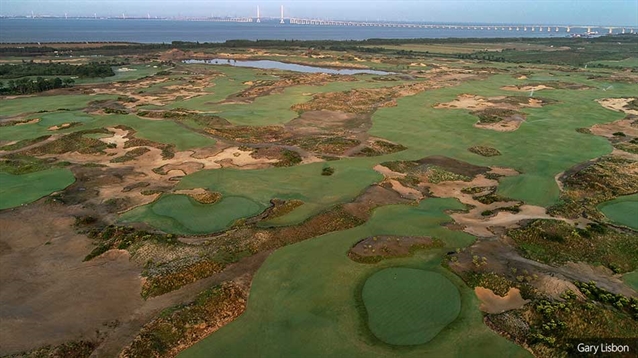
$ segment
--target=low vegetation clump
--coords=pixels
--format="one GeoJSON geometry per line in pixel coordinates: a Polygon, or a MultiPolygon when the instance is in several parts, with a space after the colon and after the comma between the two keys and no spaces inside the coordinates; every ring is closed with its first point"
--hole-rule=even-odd
{"type": "Polygon", "coordinates": [[[603,202],[608,201],[620,196],[638,193],[638,162],[618,157],[608,156],[591,163],[576,171],[565,175],[562,179],[565,185],[565,189],[561,195],[561,203],[549,208],[548,212],[553,215],[558,215],[570,218],[577,218],[583,215],[596,220],[604,220],[604,216],[597,210],[597,205],[603,202]]]}
{"type": "Polygon", "coordinates": [[[111,163],[122,163],[134,160],[138,157],[150,152],[150,149],[149,149],[145,147],[137,147],[127,152],[123,155],[119,157],[110,160],[111,163]]]}
{"type": "Polygon", "coordinates": [[[222,195],[221,193],[217,192],[211,192],[207,190],[204,191],[204,192],[192,194],[188,195],[191,197],[196,201],[202,204],[213,204],[217,202],[221,199],[222,195]]]}
{"type": "Polygon", "coordinates": [[[121,357],[174,357],[183,349],[190,346],[225,325],[231,322],[244,312],[248,295],[246,289],[233,282],[225,282],[203,292],[191,303],[166,309],[156,319],[145,325],[133,341],[122,353],[121,357]]]}
{"type": "Polygon", "coordinates": [[[49,345],[29,351],[7,356],[8,357],[51,358],[65,357],[74,358],[89,358],[98,346],[98,342],[85,340],[77,341],[69,342],[54,346],[49,345]]]}
{"type": "Polygon", "coordinates": [[[321,175],[324,176],[329,176],[333,175],[335,171],[333,167],[324,167],[322,170],[321,175]]]}
{"type": "Polygon", "coordinates": [[[485,205],[489,205],[494,203],[497,202],[508,202],[513,201],[515,200],[493,193],[495,192],[491,192],[485,195],[477,195],[473,197],[474,199],[475,200],[485,205]]]}
{"type": "Polygon", "coordinates": [[[139,110],[136,114],[141,117],[153,118],[172,119],[183,121],[190,120],[194,121],[197,124],[204,127],[224,126],[231,124],[226,119],[213,115],[204,114],[184,109],[175,109],[168,111],[155,111],[139,110]]]}
{"type": "Polygon", "coordinates": [[[624,106],[625,109],[630,110],[638,110],[638,99],[634,99],[630,101],[624,106]]]}
{"type": "Polygon", "coordinates": [[[15,175],[27,174],[37,172],[49,169],[55,166],[60,167],[69,163],[55,163],[55,159],[41,159],[29,156],[16,154],[8,155],[0,159],[0,172],[4,172],[15,175]]]}
{"type": "Polygon", "coordinates": [[[302,158],[299,153],[287,149],[283,149],[281,153],[281,160],[278,162],[274,164],[274,166],[279,167],[288,167],[293,166],[302,162],[302,158]]]}
{"type": "Polygon", "coordinates": [[[638,268],[638,245],[635,232],[623,232],[604,225],[590,224],[587,229],[579,229],[563,221],[551,220],[534,220],[524,227],[510,230],[506,234],[515,241],[521,253],[524,257],[549,264],[563,264],[569,261],[574,262],[586,262],[592,265],[603,265],[618,273],[630,272],[638,268]]]}
{"type": "Polygon", "coordinates": [[[523,114],[514,110],[498,108],[488,108],[483,110],[473,112],[471,113],[479,118],[479,123],[488,124],[501,122],[501,121],[517,116],[523,118],[523,114]]]}
{"type": "Polygon", "coordinates": [[[514,281],[496,273],[492,272],[468,271],[459,273],[468,286],[472,288],[481,287],[489,289],[497,295],[504,297],[506,296],[511,288],[515,288],[519,289],[523,298],[534,298],[537,294],[535,289],[524,280],[520,281],[514,281]]]}
{"type": "Polygon", "coordinates": [[[635,138],[630,141],[626,142],[622,142],[614,143],[613,146],[618,149],[626,152],[634,154],[638,154],[638,139],[635,139],[635,138]]]}
{"type": "MultiPolygon", "coordinates": [[[[128,250],[134,252],[137,245],[145,241],[152,241],[159,244],[170,245],[176,245],[177,239],[171,234],[166,234],[154,233],[127,227],[111,225],[103,228],[97,228],[91,229],[87,232],[87,236],[95,242],[96,246],[83,260],[88,261],[112,249],[128,250]]],[[[87,222],[87,218],[78,218],[76,221],[76,226],[81,229],[87,222]]],[[[88,222],[93,223],[90,219],[88,222]]]]}
{"type": "Polygon", "coordinates": [[[522,309],[499,314],[491,314],[486,316],[486,323],[495,330],[504,334],[518,343],[529,347],[535,356],[570,356],[577,353],[575,339],[585,339],[594,337],[598,339],[613,338],[633,338],[638,330],[638,321],[635,316],[638,308],[638,299],[610,293],[597,287],[594,282],[587,283],[575,282],[577,288],[586,295],[585,299],[579,298],[575,292],[568,290],[561,294],[561,300],[540,297],[522,309]]]}
{"type": "Polygon", "coordinates": [[[374,142],[365,147],[358,152],[353,155],[356,156],[362,156],[369,157],[378,156],[382,155],[395,153],[406,150],[408,148],[400,144],[395,144],[390,142],[382,141],[374,141],[374,142]]]}
{"type": "Polygon", "coordinates": [[[426,173],[429,183],[437,184],[446,181],[467,181],[465,182],[471,181],[471,178],[467,176],[451,172],[437,166],[431,166],[427,169],[426,173]]]}
{"type": "Polygon", "coordinates": [[[427,237],[392,236],[380,235],[366,238],[356,243],[348,252],[348,257],[356,262],[363,263],[377,263],[385,259],[412,256],[416,251],[421,250],[435,248],[440,248],[445,246],[441,240],[427,237]]]}
{"type": "Polygon", "coordinates": [[[19,150],[46,140],[50,138],[52,136],[50,135],[45,135],[35,138],[22,140],[10,145],[7,145],[0,147],[0,150],[5,151],[12,151],[19,150]]]}
{"type": "Polygon", "coordinates": [[[390,162],[384,162],[380,164],[394,172],[405,174],[412,171],[413,170],[418,167],[419,167],[419,164],[415,162],[411,161],[394,161],[390,162]]]}
{"type": "Polygon", "coordinates": [[[223,270],[226,264],[217,261],[210,257],[204,256],[199,257],[187,257],[156,265],[152,263],[148,263],[146,268],[141,275],[146,278],[143,284],[141,293],[142,297],[147,298],[158,296],[175,290],[206,277],[208,277],[223,270]]]}
{"type": "Polygon", "coordinates": [[[484,193],[482,192],[488,191],[492,193],[496,191],[497,187],[469,187],[461,189],[463,190],[460,191],[465,194],[475,194],[484,193]]]}
{"type": "Polygon", "coordinates": [[[135,137],[136,132],[133,128],[126,126],[122,125],[118,125],[116,128],[128,131],[128,133],[125,138],[127,139],[124,145],[125,149],[129,148],[140,147],[150,147],[159,149],[162,151],[161,154],[163,159],[171,159],[174,157],[176,149],[174,144],[161,143],[145,139],[135,137]]]}
{"type": "Polygon", "coordinates": [[[248,144],[271,143],[279,141],[286,137],[287,135],[284,128],[279,126],[234,126],[228,127],[208,128],[204,130],[211,135],[239,142],[248,144]]]}
{"type": "Polygon", "coordinates": [[[75,152],[82,154],[94,154],[103,153],[107,146],[107,144],[97,139],[84,136],[87,134],[109,134],[112,133],[102,127],[101,129],[85,130],[71,133],[37,147],[28,150],[26,154],[33,155],[60,154],[75,152]]]}
{"type": "Polygon", "coordinates": [[[489,157],[500,156],[501,152],[494,148],[485,146],[474,146],[467,149],[471,152],[485,157],[489,157]]]}
{"type": "Polygon", "coordinates": [[[346,151],[355,147],[362,143],[358,140],[336,136],[330,137],[315,136],[311,137],[308,137],[283,140],[283,144],[294,146],[297,146],[305,150],[330,155],[343,155],[346,151]]]}
{"type": "Polygon", "coordinates": [[[288,200],[272,199],[271,202],[272,206],[267,210],[267,218],[271,219],[283,216],[291,212],[296,208],[303,205],[303,201],[299,200],[288,200]]]}

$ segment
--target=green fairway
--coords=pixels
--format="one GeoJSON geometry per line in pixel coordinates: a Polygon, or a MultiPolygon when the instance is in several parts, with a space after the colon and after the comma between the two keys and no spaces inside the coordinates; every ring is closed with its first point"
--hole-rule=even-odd
{"type": "Polygon", "coordinates": [[[629,286],[638,292],[638,271],[635,271],[624,274],[621,279],[629,286]]]}
{"type": "Polygon", "coordinates": [[[289,214],[271,221],[272,224],[284,225],[297,223],[333,205],[346,202],[353,199],[369,185],[381,179],[381,175],[369,168],[364,162],[352,160],[343,160],[338,162],[334,162],[335,174],[331,176],[321,176],[323,163],[317,163],[286,168],[275,168],[259,170],[242,170],[226,169],[202,171],[185,177],[178,185],[178,189],[187,189],[204,187],[212,191],[219,192],[226,196],[244,196],[259,204],[265,209],[273,198],[289,200],[300,200],[305,203],[289,214]]]}
{"type": "Polygon", "coordinates": [[[108,95],[98,95],[94,96],[78,94],[72,95],[44,96],[31,97],[29,96],[23,96],[11,99],[3,99],[0,105],[0,116],[12,116],[24,113],[30,113],[40,111],[54,111],[60,109],[64,109],[77,110],[85,108],[89,102],[94,101],[108,99],[114,99],[118,96],[108,95]]]}
{"type": "Polygon", "coordinates": [[[416,345],[425,343],[431,340],[443,329],[457,317],[461,309],[461,301],[458,289],[443,275],[429,271],[401,267],[385,269],[376,273],[366,280],[363,288],[362,297],[368,316],[369,327],[376,337],[387,343],[394,345],[416,345]]]}
{"type": "MultiPolygon", "coordinates": [[[[542,91],[541,97],[555,99],[558,103],[539,108],[526,108],[521,110],[529,116],[519,129],[513,132],[498,132],[473,127],[477,118],[464,109],[436,109],[432,107],[437,103],[450,102],[463,93],[476,94],[487,97],[517,94],[500,88],[515,83],[511,77],[498,75],[485,80],[467,83],[457,87],[425,92],[414,96],[400,99],[397,107],[378,109],[373,118],[373,126],[370,133],[402,144],[410,149],[393,156],[402,159],[416,159],[431,155],[442,155],[480,165],[511,167],[519,171],[521,175],[502,179],[498,191],[501,195],[522,200],[529,204],[547,206],[554,204],[558,199],[559,191],[554,176],[576,164],[610,153],[612,148],[605,138],[578,133],[575,129],[624,118],[624,114],[608,110],[596,103],[595,99],[610,96],[598,89],[576,91],[562,90],[542,91]],[[503,155],[489,158],[475,156],[466,149],[477,144],[497,148],[503,155]]],[[[630,95],[636,86],[618,84],[614,89],[614,96],[630,95]]],[[[601,85],[575,76],[563,79],[556,76],[553,80],[588,83],[595,87],[601,85]]]]}
{"type": "Polygon", "coordinates": [[[72,184],[75,180],[73,174],[68,169],[51,169],[22,175],[14,175],[0,171],[0,210],[18,206],[24,204],[30,203],[42,197],[63,189],[72,184]]]}
{"type": "Polygon", "coordinates": [[[218,231],[229,227],[234,220],[255,215],[267,208],[273,198],[289,200],[300,200],[305,203],[289,214],[268,222],[268,225],[288,225],[300,222],[336,204],[343,203],[351,200],[369,185],[382,177],[377,172],[359,165],[348,165],[348,161],[335,163],[336,173],[329,177],[321,175],[322,163],[285,168],[275,168],[260,170],[219,169],[203,171],[184,177],[178,186],[179,189],[206,188],[214,192],[220,192],[224,199],[214,205],[204,206],[182,196],[173,195],[164,197],[157,202],[143,206],[125,214],[121,219],[126,222],[142,221],[167,232],[178,233],[200,233],[218,231]],[[179,209],[172,209],[170,205],[178,205],[179,209]]]}
{"type": "Polygon", "coordinates": [[[634,57],[630,58],[628,58],[623,60],[613,61],[615,60],[598,61],[594,61],[588,63],[591,65],[595,65],[599,64],[612,67],[638,67],[638,58],[634,57]]]}
{"type": "Polygon", "coordinates": [[[608,218],[613,222],[633,228],[638,230],[638,194],[633,194],[635,195],[622,196],[611,201],[606,202],[599,205],[599,210],[608,218]]]}
{"type": "Polygon", "coordinates": [[[121,218],[121,222],[146,222],[164,231],[182,234],[196,234],[216,232],[225,229],[238,219],[258,214],[263,208],[251,200],[241,197],[224,197],[220,202],[213,204],[202,204],[185,195],[164,195],[158,201],[146,206],[138,208],[126,213],[121,218]]]}
{"type": "Polygon", "coordinates": [[[142,138],[161,143],[174,144],[179,151],[210,146],[216,143],[214,139],[193,131],[171,120],[153,120],[145,119],[132,115],[122,115],[92,116],[79,111],[61,111],[53,113],[47,113],[35,118],[40,118],[40,122],[36,123],[3,127],[0,131],[0,140],[18,140],[29,139],[48,134],[65,134],[81,130],[85,130],[123,125],[133,128],[136,132],[135,137],[142,138]],[[81,125],[57,131],[49,131],[49,127],[78,121],[81,125]]]}
{"type": "Polygon", "coordinates": [[[449,209],[459,209],[463,207],[458,201],[449,199],[427,199],[418,206],[388,206],[377,209],[366,224],[349,230],[332,233],[279,249],[271,255],[257,273],[253,282],[246,312],[234,321],[182,353],[179,357],[207,357],[213,354],[226,357],[392,357],[400,353],[408,357],[447,357],[460,356],[493,357],[496,351],[500,356],[517,357],[530,357],[525,350],[490,330],[483,323],[476,296],[460,279],[440,266],[441,257],[447,250],[471,244],[474,238],[464,233],[450,230],[440,225],[450,219],[443,211],[449,209]],[[459,289],[461,305],[458,318],[441,331],[433,340],[424,345],[397,348],[381,342],[368,331],[358,298],[367,277],[384,268],[395,266],[407,267],[439,273],[459,289]],[[419,251],[414,257],[384,261],[376,265],[359,264],[350,260],[346,254],[351,245],[365,237],[384,234],[432,236],[444,241],[448,247],[434,251],[419,251]]]}

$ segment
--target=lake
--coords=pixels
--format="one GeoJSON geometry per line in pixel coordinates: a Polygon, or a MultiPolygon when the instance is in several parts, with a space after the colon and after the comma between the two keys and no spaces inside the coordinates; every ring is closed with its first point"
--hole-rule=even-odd
{"type": "Polygon", "coordinates": [[[273,69],[307,73],[322,73],[346,75],[364,74],[383,75],[387,75],[392,73],[367,69],[343,69],[319,67],[294,64],[268,60],[256,60],[252,61],[221,59],[212,59],[210,60],[189,60],[183,61],[184,63],[195,64],[227,65],[239,67],[245,67],[265,69],[273,69]]]}

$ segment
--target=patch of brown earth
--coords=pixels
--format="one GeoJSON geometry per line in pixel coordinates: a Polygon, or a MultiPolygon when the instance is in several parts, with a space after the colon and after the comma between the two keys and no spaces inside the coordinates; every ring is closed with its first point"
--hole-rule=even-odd
{"type": "Polygon", "coordinates": [[[96,338],[96,330],[104,331],[107,323],[127,320],[130,315],[145,303],[139,295],[141,287],[140,268],[129,261],[128,252],[114,251],[91,262],[81,262],[85,255],[91,251],[91,243],[84,235],[76,234],[72,227],[76,209],[69,209],[57,204],[44,204],[40,202],[25,207],[0,212],[0,240],[6,248],[0,256],[0,355],[10,354],[49,344],[58,344],[81,338],[92,340],[96,338]]]}
{"type": "Polygon", "coordinates": [[[375,263],[387,258],[402,257],[410,256],[415,250],[442,246],[441,242],[428,237],[402,236],[392,236],[383,235],[379,236],[374,236],[366,238],[358,242],[348,251],[348,255],[353,261],[365,263],[375,263]]]}

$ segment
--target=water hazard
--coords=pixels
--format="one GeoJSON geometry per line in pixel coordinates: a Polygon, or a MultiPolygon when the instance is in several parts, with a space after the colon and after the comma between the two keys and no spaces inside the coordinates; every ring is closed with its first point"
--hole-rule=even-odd
{"type": "Polygon", "coordinates": [[[208,60],[187,60],[183,63],[194,64],[229,65],[240,67],[247,67],[265,69],[273,69],[307,73],[322,73],[348,75],[362,74],[385,75],[392,74],[389,72],[379,71],[368,69],[343,69],[319,67],[295,64],[269,60],[256,60],[252,61],[248,60],[243,60],[239,61],[230,59],[212,59],[208,60]]]}

